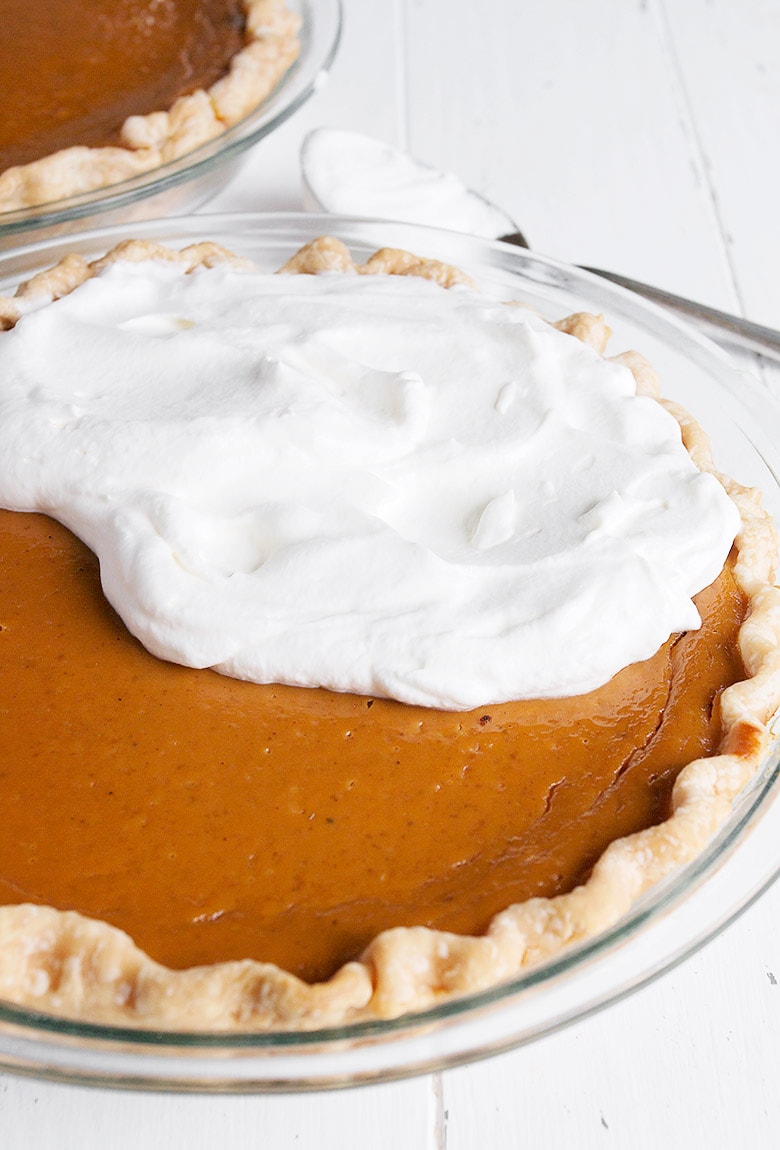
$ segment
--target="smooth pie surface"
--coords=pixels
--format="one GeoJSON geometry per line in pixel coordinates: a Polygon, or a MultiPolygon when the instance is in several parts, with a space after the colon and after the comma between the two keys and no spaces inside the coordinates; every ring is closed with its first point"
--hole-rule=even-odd
{"type": "Polygon", "coordinates": [[[258,686],[157,661],[130,637],[102,598],[95,558],[63,528],[40,515],[0,514],[0,561],[4,591],[0,638],[0,787],[5,829],[0,842],[0,903],[39,902],[82,912],[124,928],[153,958],[175,967],[247,957],[269,960],[310,980],[325,978],[388,926],[416,923],[476,934],[508,903],[567,890],[581,880],[610,840],[666,817],[672,780],[681,766],[719,744],[718,692],[744,675],[735,640],[746,607],[728,571],[697,599],[706,626],[669,643],[648,663],[631,666],[600,691],[566,700],[506,704],[468,713],[443,712],[325,691],[258,686]]]}
{"type": "Polygon", "coordinates": [[[0,0],[0,75],[2,79],[3,114],[0,118],[0,172],[73,145],[99,146],[116,144],[121,127],[127,116],[167,109],[179,96],[210,85],[224,73],[230,60],[244,43],[243,7],[237,0],[31,0],[22,4],[0,0]]]}

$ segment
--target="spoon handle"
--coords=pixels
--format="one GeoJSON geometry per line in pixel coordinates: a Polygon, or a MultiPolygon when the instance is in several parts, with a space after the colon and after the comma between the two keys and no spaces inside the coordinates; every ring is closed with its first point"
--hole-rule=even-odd
{"type": "Polygon", "coordinates": [[[728,343],[780,362],[780,332],[745,319],[687,299],[621,275],[591,267],[583,267],[584,270],[614,282],[658,303],[677,311],[692,319],[717,342],[728,343]]]}

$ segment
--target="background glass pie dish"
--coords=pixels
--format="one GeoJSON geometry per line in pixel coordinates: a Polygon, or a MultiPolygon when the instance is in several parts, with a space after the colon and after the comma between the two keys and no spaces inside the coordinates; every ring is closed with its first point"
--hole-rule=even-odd
{"type": "MultiPolygon", "coordinates": [[[[199,1088],[267,1088],[310,1087],[395,1076],[471,1058],[535,1038],[629,991],[691,951],[723,925],[768,882],[776,864],[771,844],[779,814],[772,803],[777,787],[777,763],[770,760],[710,847],[696,860],[643,898],[616,927],[496,990],[465,998],[410,1018],[300,1034],[280,1033],[224,1036],[131,1031],[66,1022],[7,1006],[0,1011],[0,1062],[58,1076],[199,1088]]],[[[401,247],[456,264],[472,274],[483,288],[503,298],[521,299],[552,319],[585,308],[605,313],[614,332],[612,350],[638,347],[660,371],[664,393],[688,406],[711,435],[717,463],[741,481],[762,487],[768,509],[778,516],[780,499],[776,470],[779,459],[766,418],[770,401],[716,349],[673,320],[616,288],[549,260],[498,244],[433,230],[379,222],[303,216],[200,216],[81,235],[11,253],[0,259],[0,292],[71,251],[97,255],[130,234],[179,246],[204,238],[214,239],[270,271],[284,262],[301,244],[325,232],[342,238],[360,259],[380,245],[401,247]]]]}
{"type": "Polygon", "coordinates": [[[282,125],[322,84],[337,52],[342,20],[340,0],[291,0],[289,7],[301,15],[300,55],[267,100],[240,122],[182,158],[127,180],[66,199],[25,209],[0,212],[0,250],[37,240],[50,239],[84,225],[100,221],[104,225],[192,211],[219,191],[235,173],[246,150],[282,125]]]}

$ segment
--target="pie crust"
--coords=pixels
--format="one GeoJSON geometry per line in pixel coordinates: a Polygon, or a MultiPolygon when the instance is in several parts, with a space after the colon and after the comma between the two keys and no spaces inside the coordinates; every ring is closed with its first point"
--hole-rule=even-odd
{"type": "MultiPolygon", "coordinates": [[[[750,605],[739,635],[740,653],[749,678],[725,689],[720,699],[723,740],[716,755],[693,761],[679,772],[673,791],[671,816],[664,822],[611,843],[584,884],[565,894],[514,904],[495,916],[483,936],[462,936],[421,927],[398,927],[380,933],[357,961],[348,962],[328,981],[312,986],[273,965],[247,960],[173,971],[153,961],[121,930],[78,914],[35,905],[0,907],[0,997],[21,1006],[96,1023],[165,1029],[232,1031],[307,1030],[420,1011],[451,998],[492,987],[614,925],[647,890],[698,855],[729,815],[734,801],[763,763],[772,738],[768,724],[780,705],[780,590],[773,584],[776,555],[776,530],[755,489],[745,488],[715,470],[705,433],[682,408],[658,397],[655,372],[637,352],[617,356],[632,369],[640,393],[653,396],[678,419],[684,444],[699,469],[715,474],[738,508],[743,523],[736,542],[735,579],[750,605]]],[[[0,299],[0,324],[10,328],[26,309],[65,294],[115,260],[161,259],[181,262],[187,270],[226,261],[245,263],[214,243],[197,244],[179,252],[143,241],[128,241],[92,263],[73,255],[24,284],[13,299],[0,299]]],[[[354,274],[386,273],[423,276],[446,286],[468,281],[457,268],[387,248],[357,266],[340,241],[325,237],[306,246],[280,270],[287,273],[314,273],[325,270],[354,274]]],[[[576,314],[555,325],[584,340],[603,353],[609,333],[601,317],[576,314]]]]}
{"type": "Polygon", "coordinates": [[[197,90],[176,100],[170,109],[128,117],[121,129],[120,145],[95,148],[75,145],[34,161],[0,171],[0,212],[8,212],[50,203],[118,183],[179,159],[241,120],[267,98],[298,56],[300,18],[286,7],[285,0],[241,0],[246,13],[245,45],[232,59],[228,72],[207,90],[197,90]]]}

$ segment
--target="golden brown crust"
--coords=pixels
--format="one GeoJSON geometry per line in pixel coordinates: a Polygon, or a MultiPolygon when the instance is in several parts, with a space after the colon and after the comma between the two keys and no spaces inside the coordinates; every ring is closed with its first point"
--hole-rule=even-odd
{"type": "Polygon", "coordinates": [[[117,262],[143,262],[149,260],[160,260],[182,264],[188,273],[198,267],[213,267],[220,263],[228,263],[236,267],[252,267],[251,262],[236,255],[214,242],[206,241],[191,245],[179,250],[149,240],[127,240],[118,244],[103,256],[90,262],[75,253],[68,254],[55,265],[36,274],[18,287],[13,297],[0,297],[0,318],[7,316],[7,328],[13,327],[23,313],[26,304],[39,305],[54,301],[69,293],[88,279],[98,275],[108,266],[117,262]]]}
{"type": "Polygon", "coordinates": [[[331,236],[321,236],[305,245],[278,270],[285,274],[318,274],[325,271],[368,275],[379,274],[408,275],[432,280],[444,287],[451,287],[459,284],[473,286],[470,277],[454,266],[430,259],[425,259],[400,249],[384,248],[374,252],[362,266],[355,263],[349,250],[343,242],[331,236]]]}
{"type": "MultiPolygon", "coordinates": [[[[780,705],[780,590],[773,584],[777,547],[775,528],[756,493],[715,472],[705,432],[680,407],[660,399],[679,422],[684,443],[699,468],[717,475],[739,509],[742,521],[734,576],[750,602],[750,613],[739,634],[742,657],[751,677],[726,689],[720,699],[724,737],[719,754],[690,763],[679,774],[673,792],[673,813],[664,823],[613,842],[597,862],[586,884],[552,899],[532,899],[498,913],[482,937],[459,936],[422,927],[392,929],[379,934],[357,962],[346,963],[329,982],[311,986],[276,967],[249,960],[174,972],[149,959],[123,932],[75,913],[28,905],[0,907],[0,996],[19,1005],[100,1023],[155,1028],[243,1031],[312,1029],[422,1010],[448,998],[496,985],[616,923],[647,889],[701,852],[763,760],[770,742],[768,723],[780,705]]],[[[143,242],[129,242],[90,264],[73,256],[22,286],[16,300],[55,299],[117,259],[161,258],[181,261],[188,269],[236,258],[214,244],[196,245],[180,252],[143,242]]],[[[293,274],[336,270],[356,274],[430,274],[441,283],[464,282],[458,270],[387,248],[359,266],[341,242],[327,237],[306,246],[281,269],[293,274]]],[[[656,395],[655,373],[641,356],[632,352],[616,357],[634,372],[638,391],[656,395]]],[[[591,323],[580,315],[555,325],[593,340],[605,326],[596,316],[591,323]]],[[[0,299],[0,316],[11,315],[15,301],[0,299]]]]}
{"type": "Polygon", "coordinates": [[[628,350],[610,358],[611,362],[620,363],[629,368],[634,377],[637,394],[647,396],[651,398],[659,398],[659,380],[656,371],[642,354],[634,350],[628,350]]]}
{"type": "Polygon", "coordinates": [[[567,334],[571,334],[603,355],[606,349],[611,332],[601,315],[579,312],[562,318],[552,325],[567,334]]]}
{"type": "Polygon", "coordinates": [[[458,285],[473,286],[473,280],[459,269],[436,260],[424,259],[396,249],[384,248],[373,254],[365,264],[359,269],[362,274],[385,274],[408,275],[431,280],[446,288],[458,285]]]}
{"type": "Polygon", "coordinates": [[[322,236],[308,243],[296,252],[279,270],[281,274],[317,274],[327,271],[333,271],[345,273],[356,272],[357,268],[347,247],[342,241],[330,236],[322,236]]]}
{"type": "Polygon", "coordinates": [[[300,50],[298,35],[300,18],[288,9],[284,0],[243,0],[246,13],[245,47],[232,59],[228,72],[207,91],[200,90],[178,99],[170,109],[127,118],[120,134],[121,146],[96,148],[73,146],[27,164],[16,166],[0,173],[0,212],[19,210],[60,200],[127,180],[184,156],[239,121],[264,101],[294,62],[300,50]]]}

